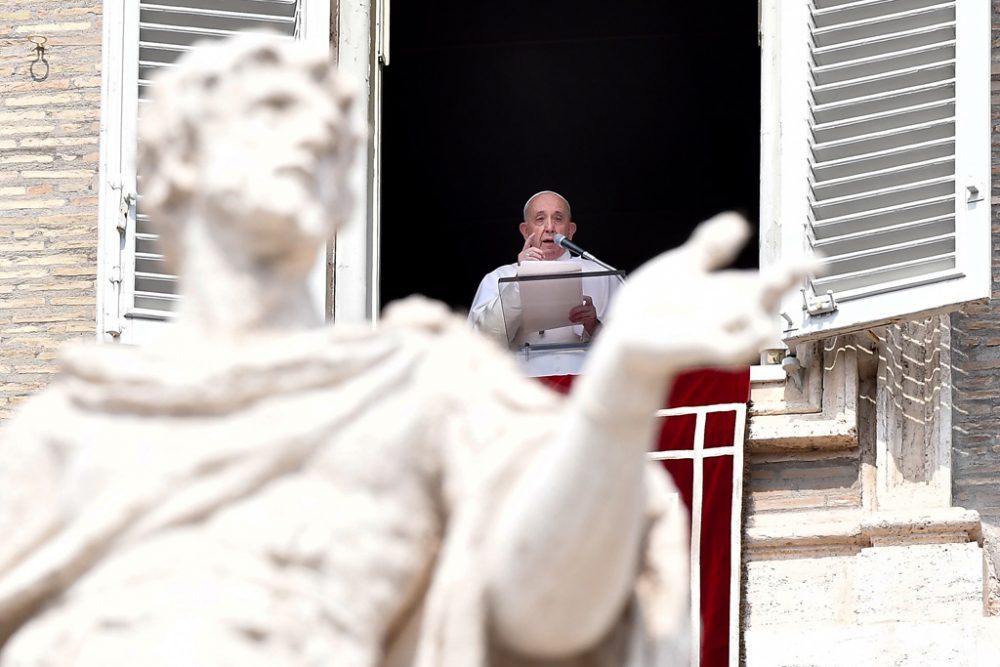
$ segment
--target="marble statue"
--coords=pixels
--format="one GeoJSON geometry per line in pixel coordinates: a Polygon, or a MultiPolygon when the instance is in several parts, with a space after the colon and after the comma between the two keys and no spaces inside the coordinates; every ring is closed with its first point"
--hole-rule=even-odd
{"type": "Polygon", "coordinates": [[[140,142],[144,203],[157,222],[183,281],[183,310],[168,336],[146,347],[88,346],[64,351],[61,375],[3,428],[0,461],[0,665],[202,665],[475,666],[685,665],[688,637],[687,548],[683,510],[662,471],[645,461],[655,431],[652,417],[676,372],[684,367],[745,362],[772,333],[772,312],[781,293],[802,277],[792,270],[765,279],[752,272],[719,272],[747,238],[747,225],[735,215],[722,215],[702,225],[687,244],[646,264],[623,288],[583,375],[566,399],[519,375],[513,360],[437,303],[415,298],[390,306],[379,328],[319,325],[305,283],[317,251],[351,210],[346,177],[361,136],[348,121],[354,98],[325,55],[295,44],[254,37],[196,49],[157,83],[140,142]]]}

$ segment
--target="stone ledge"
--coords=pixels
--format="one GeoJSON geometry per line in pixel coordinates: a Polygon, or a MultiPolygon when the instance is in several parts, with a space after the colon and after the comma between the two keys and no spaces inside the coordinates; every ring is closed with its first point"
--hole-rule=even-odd
{"type": "Polygon", "coordinates": [[[978,512],[957,507],[915,512],[902,511],[878,512],[868,516],[861,522],[861,530],[875,546],[886,544],[898,544],[962,542],[982,542],[981,520],[978,512]]]}
{"type": "Polygon", "coordinates": [[[764,517],[755,517],[751,526],[746,530],[744,544],[750,552],[774,549],[790,549],[816,547],[854,546],[859,547],[866,546],[866,540],[861,531],[860,510],[838,512],[822,511],[808,511],[790,512],[764,517]]]}
{"type": "Polygon", "coordinates": [[[923,623],[879,622],[854,625],[826,625],[818,627],[804,627],[800,624],[746,630],[746,667],[773,667],[777,665],[809,665],[813,667],[841,667],[845,665],[906,665],[910,667],[984,667],[997,664],[997,658],[1000,653],[1000,619],[974,618],[956,622],[923,623]]]}
{"type": "Polygon", "coordinates": [[[893,511],[864,515],[858,510],[840,512],[822,511],[790,512],[765,518],[757,517],[754,525],[746,530],[745,545],[751,553],[758,552],[806,549],[812,552],[818,547],[847,547],[860,548],[872,546],[982,542],[981,522],[978,512],[956,507],[915,512],[893,511]]]}
{"type": "Polygon", "coordinates": [[[749,440],[751,448],[756,451],[805,450],[843,450],[852,449],[857,446],[858,438],[856,420],[847,417],[829,418],[824,413],[818,415],[781,415],[752,417],[750,427],[749,440]]]}

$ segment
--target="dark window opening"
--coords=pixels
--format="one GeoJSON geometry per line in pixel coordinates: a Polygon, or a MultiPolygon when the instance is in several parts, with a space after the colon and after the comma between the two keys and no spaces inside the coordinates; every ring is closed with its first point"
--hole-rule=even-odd
{"type": "MultiPolygon", "coordinates": [[[[393,4],[391,65],[384,71],[381,288],[382,304],[417,292],[466,310],[482,276],[497,266],[514,261],[523,243],[517,228],[525,198],[542,189],[557,190],[569,199],[578,230],[574,240],[608,263],[630,271],[659,252],[681,244],[699,222],[722,210],[740,210],[757,227],[759,207],[760,67],[756,3],[729,3],[725,9],[703,4],[632,0],[615,3],[572,0],[508,0],[504,2],[443,1],[393,4]]],[[[755,235],[736,263],[740,267],[756,267],[758,250],[755,235]]]]}

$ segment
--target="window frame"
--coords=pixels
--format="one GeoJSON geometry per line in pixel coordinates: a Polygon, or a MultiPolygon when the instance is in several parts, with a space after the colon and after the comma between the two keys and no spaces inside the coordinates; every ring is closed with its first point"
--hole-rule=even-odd
{"type": "Polygon", "coordinates": [[[349,176],[349,186],[356,202],[350,217],[336,233],[334,252],[332,317],[335,321],[344,323],[369,321],[374,324],[378,320],[380,297],[380,246],[382,241],[380,213],[381,185],[381,111],[382,69],[388,62],[389,24],[389,0],[339,0],[338,5],[338,28],[337,57],[339,70],[357,83],[358,103],[354,106],[352,122],[358,127],[369,128],[368,139],[361,145],[349,176]]]}
{"type": "MultiPolygon", "coordinates": [[[[122,314],[122,236],[118,229],[123,220],[121,212],[123,159],[122,154],[125,116],[123,112],[123,69],[127,61],[125,52],[127,18],[132,10],[138,12],[136,4],[103,0],[102,69],[98,189],[97,298],[96,336],[99,341],[112,342],[120,339],[122,314]]],[[[134,24],[138,30],[137,16],[134,24]]]]}
{"type": "MultiPolygon", "coordinates": [[[[787,345],[870,328],[895,321],[921,318],[931,314],[959,309],[964,304],[989,298],[991,286],[990,140],[990,5],[984,0],[956,1],[956,157],[956,270],[962,277],[873,295],[841,304],[836,312],[816,318],[803,315],[803,296],[797,291],[785,297],[781,303],[780,336],[787,345]],[[976,186],[985,199],[977,205],[964,204],[967,185],[976,186]],[[797,327],[790,329],[790,319],[797,327]]],[[[808,124],[808,66],[810,55],[807,37],[809,1],[762,0],[761,5],[761,163],[760,268],[779,266],[784,257],[791,261],[810,255],[804,224],[793,221],[806,219],[808,208],[808,165],[806,155],[808,124]]]]}
{"type": "MultiPolygon", "coordinates": [[[[137,174],[136,163],[138,124],[138,95],[126,91],[138,91],[140,2],[103,0],[102,70],[102,87],[99,159],[96,336],[99,341],[135,344],[147,343],[165,332],[164,322],[173,318],[168,315],[146,313],[134,307],[136,262],[136,210],[137,174]]],[[[301,40],[317,42],[323,40],[329,50],[331,29],[331,0],[301,0],[300,20],[301,40]]],[[[326,264],[327,248],[319,253],[308,281],[317,312],[325,313],[330,291],[330,279],[326,264]]]]}

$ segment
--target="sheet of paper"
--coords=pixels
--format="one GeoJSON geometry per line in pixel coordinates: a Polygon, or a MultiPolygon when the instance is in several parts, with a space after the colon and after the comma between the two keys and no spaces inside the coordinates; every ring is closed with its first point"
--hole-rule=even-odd
{"type": "MultiPolygon", "coordinates": [[[[568,317],[570,309],[582,304],[582,279],[577,275],[543,280],[524,281],[519,283],[522,310],[521,317],[521,326],[523,331],[540,331],[572,325],[568,317]]],[[[533,261],[521,263],[518,268],[518,277],[541,275],[563,276],[581,272],[581,265],[575,262],[557,261],[533,261]]]]}

